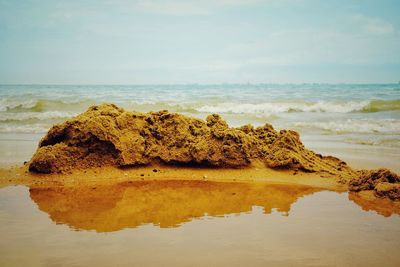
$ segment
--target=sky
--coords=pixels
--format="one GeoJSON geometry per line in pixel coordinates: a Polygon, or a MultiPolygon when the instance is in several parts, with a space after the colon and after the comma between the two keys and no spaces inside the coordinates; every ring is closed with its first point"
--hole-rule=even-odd
{"type": "Polygon", "coordinates": [[[0,84],[174,84],[197,83],[201,84],[230,83],[395,83],[400,82],[400,0],[337,0],[333,1],[301,0],[181,0],[150,0],[146,1],[102,0],[85,1],[29,0],[0,0],[0,84]]]}

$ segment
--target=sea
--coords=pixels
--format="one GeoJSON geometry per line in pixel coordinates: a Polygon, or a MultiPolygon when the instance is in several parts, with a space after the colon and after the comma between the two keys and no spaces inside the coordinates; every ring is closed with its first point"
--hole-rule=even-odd
{"type": "MultiPolygon", "coordinates": [[[[205,119],[208,114],[217,113],[233,127],[248,124],[258,126],[268,123],[273,125],[275,129],[291,129],[299,132],[305,145],[318,152],[342,157],[356,165],[400,169],[400,84],[217,84],[211,85],[189,84],[179,85],[0,85],[0,149],[15,150],[9,142],[18,144],[30,141],[29,153],[36,148],[37,143],[53,124],[62,122],[86,110],[89,106],[102,103],[113,103],[125,109],[144,112],[166,110],[205,119]]],[[[3,160],[9,161],[16,157],[9,150],[9,157],[3,160]]]]}

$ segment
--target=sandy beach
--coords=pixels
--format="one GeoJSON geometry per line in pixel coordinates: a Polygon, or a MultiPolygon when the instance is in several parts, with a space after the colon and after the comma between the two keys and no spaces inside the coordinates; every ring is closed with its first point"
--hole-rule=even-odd
{"type": "Polygon", "coordinates": [[[65,265],[83,264],[105,266],[112,264],[114,256],[120,258],[119,265],[128,266],[131,261],[140,262],[145,266],[162,264],[170,266],[185,266],[194,261],[206,265],[217,262],[222,266],[240,266],[245,263],[252,266],[262,266],[266,261],[277,266],[318,264],[380,266],[384,259],[395,266],[400,261],[396,253],[400,206],[398,202],[376,198],[369,192],[365,195],[347,192],[346,186],[314,174],[298,172],[295,176],[292,171],[277,171],[265,169],[263,165],[242,169],[220,169],[176,167],[166,165],[120,169],[113,167],[97,168],[63,174],[30,174],[26,165],[0,169],[0,204],[2,223],[0,229],[2,237],[0,248],[7,256],[1,258],[0,262],[12,266],[18,266],[22,263],[41,267],[43,260],[65,265]],[[268,259],[253,256],[266,250],[271,253],[268,259]],[[38,257],[31,254],[46,251],[45,255],[38,257]],[[182,254],[178,259],[175,255],[178,251],[182,254]],[[155,257],[152,250],[160,251],[155,257]],[[86,250],[78,249],[82,246],[87,246],[86,250]],[[210,249],[216,253],[206,254],[210,249]],[[292,253],[286,253],[289,247],[292,253]],[[26,234],[20,232],[25,228],[26,234]]]}
{"type": "Polygon", "coordinates": [[[361,1],[179,0],[0,1],[0,267],[133,267],[209,267],[319,266],[334,267],[400,267],[400,56],[400,2],[391,0],[361,1]]]}
{"type": "MultiPolygon", "coordinates": [[[[44,137],[40,135],[5,135],[1,143],[7,153],[2,154],[2,166],[0,170],[0,198],[3,220],[22,220],[7,210],[11,203],[24,203],[29,206],[35,203],[35,208],[18,208],[23,215],[35,217],[38,212],[46,214],[46,220],[77,232],[93,231],[99,234],[124,232],[130,229],[146,229],[151,225],[154,230],[146,230],[154,234],[160,229],[183,229],[188,225],[197,225],[192,231],[198,231],[203,223],[238,217],[253,216],[241,224],[246,229],[254,222],[261,228],[268,224],[259,224],[259,209],[266,218],[280,216],[289,218],[288,224],[299,214],[305,221],[295,223],[293,234],[308,230],[306,225],[314,225],[312,247],[320,242],[320,238],[326,235],[329,226],[338,217],[353,218],[353,224],[344,228],[340,233],[351,237],[356,230],[354,226],[373,220],[385,220],[385,242],[397,242],[397,228],[400,211],[397,190],[397,175],[389,170],[375,171],[369,161],[374,154],[370,153],[368,157],[360,157],[355,150],[335,149],[349,158],[355,158],[360,166],[365,166],[364,172],[351,166],[337,158],[319,154],[307,149],[296,132],[282,130],[278,132],[269,124],[255,128],[248,125],[232,129],[217,114],[211,115],[204,121],[178,114],[171,114],[165,111],[148,113],[126,111],[114,105],[106,104],[90,107],[85,113],[52,127],[44,137]],[[319,216],[325,217],[318,227],[312,219],[319,216]],[[303,215],[300,206],[308,210],[309,215],[303,215]],[[138,141],[142,136],[146,142],[144,146],[138,141]],[[330,211],[325,216],[322,211],[330,211]]],[[[309,248],[292,258],[282,255],[278,259],[272,258],[267,261],[284,266],[297,262],[340,265],[350,264],[380,266],[382,258],[363,257],[355,259],[346,255],[347,250],[335,249],[340,261],[321,252],[310,257],[309,248]]],[[[227,263],[234,266],[244,261],[255,266],[265,262],[243,255],[234,263],[215,256],[210,256],[197,262],[221,261],[221,266],[227,263]]],[[[161,261],[177,266],[186,262],[186,257],[179,257],[179,263],[165,254],[150,261],[146,253],[139,252],[146,264],[161,261]]],[[[281,242],[307,242],[305,237],[293,237],[284,238],[276,236],[278,246],[274,248],[274,255],[279,255],[288,247],[281,242]]],[[[0,244],[2,251],[10,251],[8,257],[3,258],[3,263],[12,266],[22,262],[13,251],[11,247],[0,244]]],[[[251,247],[248,239],[242,239],[239,234],[229,237],[224,235],[223,242],[232,242],[251,247]]],[[[182,241],[189,254],[198,249],[190,240],[182,241]]],[[[7,241],[20,246],[18,241],[0,229],[7,241]]],[[[368,244],[368,249],[375,251],[381,247],[380,243],[368,244]]],[[[400,260],[394,253],[386,256],[395,264],[400,260]]],[[[78,252],[71,251],[81,262],[88,260],[78,252]]],[[[268,226],[279,230],[279,219],[268,226]]],[[[48,230],[38,230],[43,236],[48,236],[48,230]]],[[[110,257],[106,256],[98,265],[102,266],[110,257]]],[[[56,235],[65,235],[69,230],[64,229],[56,235]]],[[[75,242],[75,237],[71,239],[64,237],[65,242],[75,242]]],[[[376,240],[373,234],[363,239],[376,240]]],[[[250,253],[245,248],[240,247],[241,253],[250,253]]],[[[373,160],[380,168],[383,161],[373,160]]],[[[271,241],[258,238],[265,245],[271,241]]],[[[338,240],[332,236],[331,242],[343,242],[338,240]]],[[[200,242],[201,236],[192,236],[200,242]]],[[[45,225],[38,222],[38,229],[45,225]]],[[[223,229],[231,223],[223,223],[223,229]]],[[[97,243],[89,238],[86,242],[97,243]]],[[[382,222],[373,225],[381,227],[382,222]]],[[[32,266],[42,266],[39,262],[32,266]]],[[[24,246],[21,250],[30,250],[24,246]]],[[[211,241],[211,246],[218,244],[211,241]]]]}
{"type": "MultiPolygon", "coordinates": [[[[113,104],[103,104],[90,107],[87,111],[63,123],[54,125],[40,141],[35,154],[29,147],[35,141],[35,136],[25,136],[33,139],[22,142],[15,141],[7,143],[12,146],[21,146],[10,155],[4,154],[0,180],[0,187],[12,185],[24,185],[30,188],[48,187],[81,186],[86,187],[119,182],[154,181],[198,181],[259,183],[309,186],[319,190],[328,190],[340,192],[351,191],[352,199],[365,199],[364,203],[374,203],[375,210],[389,210],[388,214],[398,213],[398,184],[400,180],[396,173],[386,169],[373,170],[354,169],[338,158],[319,154],[305,148],[297,132],[284,130],[276,131],[270,123],[255,128],[251,125],[232,128],[217,114],[212,114],[204,121],[176,113],[165,111],[145,113],[127,111],[113,104]],[[22,160],[28,155],[33,155],[30,160],[22,160]],[[381,208],[377,207],[376,203],[384,203],[381,208]]],[[[364,162],[361,157],[358,162],[364,162]]]]}

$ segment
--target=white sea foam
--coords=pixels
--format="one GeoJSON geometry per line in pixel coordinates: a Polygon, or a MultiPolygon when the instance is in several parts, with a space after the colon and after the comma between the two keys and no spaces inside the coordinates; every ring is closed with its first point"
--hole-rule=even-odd
{"type": "Polygon", "coordinates": [[[72,99],[53,99],[41,98],[19,97],[5,97],[0,99],[0,112],[25,112],[29,111],[36,112],[41,112],[55,110],[76,110],[82,111],[96,102],[94,100],[86,99],[78,99],[80,100],[72,99]]]}
{"type": "Polygon", "coordinates": [[[355,101],[343,102],[337,102],[320,101],[312,103],[304,102],[271,102],[255,104],[224,103],[213,105],[205,105],[195,109],[200,112],[215,113],[227,113],[242,114],[246,113],[255,114],[272,114],[290,112],[321,112],[344,113],[348,113],[362,110],[370,104],[370,101],[354,102],[355,101]]]}
{"type": "Polygon", "coordinates": [[[154,105],[158,103],[156,101],[148,100],[133,100],[129,102],[134,105],[154,105]]]}
{"type": "Polygon", "coordinates": [[[8,110],[17,108],[30,109],[36,106],[37,104],[37,100],[33,99],[25,99],[25,100],[10,98],[0,98],[0,111],[6,111],[8,110]]]}
{"type": "Polygon", "coordinates": [[[378,133],[389,134],[391,133],[396,134],[400,134],[400,120],[392,119],[383,119],[379,120],[365,119],[366,120],[346,119],[348,120],[340,121],[318,122],[298,122],[294,124],[296,127],[305,128],[314,128],[318,129],[332,132],[337,133],[378,133]]]}
{"type": "Polygon", "coordinates": [[[46,133],[50,126],[48,125],[28,124],[11,125],[9,124],[0,124],[0,132],[3,133],[46,133]]]}
{"type": "MultiPolygon", "coordinates": [[[[210,101],[202,98],[179,101],[179,97],[173,101],[171,100],[158,101],[150,98],[132,99],[108,99],[104,101],[114,102],[128,108],[131,107],[138,110],[151,108],[155,110],[160,109],[168,109],[174,111],[183,111],[209,113],[253,114],[271,114],[293,112],[321,112],[340,113],[363,112],[376,112],[383,111],[400,110],[400,100],[375,100],[353,101],[328,101],[322,100],[313,102],[298,100],[294,101],[276,100],[260,103],[220,102],[221,99],[210,101]]],[[[33,98],[18,96],[0,98],[0,111],[28,111],[40,112],[52,110],[76,110],[81,112],[89,106],[93,104],[102,102],[94,99],[82,98],[78,100],[69,98],[56,99],[48,98],[33,98]]]]}
{"type": "Polygon", "coordinates": [[[361,138],[349,138],[344,140],[344,142],[352,144],[364,145],[377,146],[383,146],[396,147],[400,147],[400,138],[387,138],[375,140],[376,139],[367,139],[363,138],[359,137],[361,138]]]}
{"type": "Polygon", "coordinates": [[[15,121],[37,120],[62,119],[65,118],[69,118],[74,116],[78,114],[74,112],[54,111],[47,111],[45,112],[14,112],[0,113],[0,122],[15,121]]]}

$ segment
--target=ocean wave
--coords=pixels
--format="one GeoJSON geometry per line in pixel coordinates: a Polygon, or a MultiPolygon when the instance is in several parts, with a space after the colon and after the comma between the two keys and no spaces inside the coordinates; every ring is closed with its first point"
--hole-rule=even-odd
{"type": "Polygon", "coordinates": [[[358,138],[349,138],[344,140],[346,143],[362,145],[379,146],[385,146],[396,147],[400,147],[400,138],[389,138],[378,140],[374,140],[358,138]]]}
{"type": "Polygon", "coordinates": [[[0,111],[8,111],[18,109],[25,109],[25,110],[34,108],[37,104],[37,100],[33,99],[23,100],[15,99],[1,98],[0,101],[0,111]]]}
{"type": "Polygon", "coordinates": [[[298,122],[293,125],[296,127],[307,129],[317,129],[335,133],[369,133],[396,134],[400,134],[400,120],[392,119],[371,120],[373,119],[364,120],[348,119],[344,121],[317,122],[298,122]]]}
{"type": "Polygon", "coordinates": [[[391,111],[400,110],[400,100],[371,100],[366,106],[361,109],[361,112],[365,112],[369,113],[372,112],[391,111]]]}
{"type": "Polygon", "coordinates": [[[48,125],[28,124],[11,125],[9,124],[0,124],[0,133],[31,133],[29,134],[36,133],[46,133],[48,130],[50,126],[48,125]]]}
{"type": "Polygon", "coordinates": [[[371,100],[369,101],[362,101],[358,102],[354,101],[343,102],[329,101],[305,102],[271,102],[255,104],[243,103],[222,103],[214,105],[205,105],[195,109],[198,111],[208,113],[228,113],[241,114],[245,113],[262,114],[270,114],[294,112],[320,112],[341,113],[364,112],[372,112],[389,111],[400,110],[400,100],[371,100]]]}
{"type": "MultiPolygon", "coordinates": [[[[169,101],[157,101],[149,99],[136,100],[134,99],[127,99],[115,101],[108,99],[109,102],[115,102],[128,109],[132,109],[140,111],[155,111],[165,109],[175,112],[202,113],[219,113],[242,114],[257,114],[259,115],[296,112],[335,113],[352,113],[356,112],[371,113],[385,111],[393,111],[400,110],[400,100],[375,100],[353,101],[305,101],[301,100],[293,101],[284,101],[286,100],[257,103],[247,103],[227,102],[215,103],[199,99],[186,102],[177,100],[173,102],[169,101]]],[[[51,99],[36,98],[18,97],[5,97],[0,99],[0,111],[5,112],[34,112],[57,111],[77,111],[82,112],[91,105],[98,103],[98,100],[92,99],[51,99]]]]}
{"type": "Polygon", "coordinates": [[[14,112],[0,113],[0,122],[24,121],[33,120],[42,120],[61,119],[65,119],[70,118],[78,114],[74,112],[52,111],[47,111],[45,112],[14,112]]]}
{"type": "Polygon", "coordinates": [[[25,99],[28,97],[24,97],[24,99],[13,97],[15,98],[0,98],[0,111],[7,112],[28,112],[26,111],[35,112],[42,112],[48,110],[83,110],[89,106],[95,103],[94,100],[71,100],[73,99],[65,100],[39,99],[25,99]]]}

